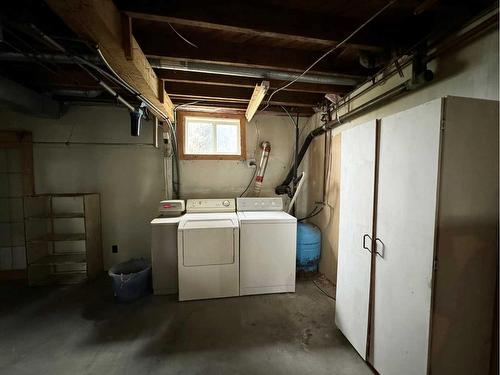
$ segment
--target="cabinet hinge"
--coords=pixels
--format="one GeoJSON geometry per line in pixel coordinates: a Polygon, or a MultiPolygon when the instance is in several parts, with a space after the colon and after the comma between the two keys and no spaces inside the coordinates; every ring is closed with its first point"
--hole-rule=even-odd
{"type": "Polygon", "coordinates": [[[434,260],[433,265],[433,269],[435,272],[438,268],[438,260],[434,260]]]}

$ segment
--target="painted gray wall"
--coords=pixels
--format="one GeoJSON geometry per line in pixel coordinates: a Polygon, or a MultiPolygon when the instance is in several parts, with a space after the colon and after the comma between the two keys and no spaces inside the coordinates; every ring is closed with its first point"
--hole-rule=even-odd
{"type": "MultiPolygon", "coordinates": [[[[0,128],[4,130],[24,130],[33,132],[35,188],[36,193],[96,192],[101,194],[104,264],[106,269],[118,262],[134,257],[150,257],[150,220],[157,215],[158,202],[164,197],[163,168],[163,150],[147,145],[136,144],[107,146],[103,145],[87,145],[41,144],[35,142],[66,142],[70,134],[72,142],[152,143],[152,123],[145,123],[140,138],[129,136],[129,116],[127,111],[120,107],[86,106],[72,106],[62,118],[57,120],[43,119],[2,109],[0,113],[0,128]],[[117,244],[120,251],[116,254],[111,253],[112,244],[117,244]]],[[[183,198],[198,197],[233,197],[240,194],[251,178],[253,171],[244,161],[181,161],[181,192],[183,198]]],[[[260,148],[256,152],[257,139],[271,141],[272,150],[262,195],[272,194],[274,188],[284,177],[291,162],[294,129],[287,116],[256,115],[253,121],[247,124],[247,156],[260,159],[260,148]]]]}

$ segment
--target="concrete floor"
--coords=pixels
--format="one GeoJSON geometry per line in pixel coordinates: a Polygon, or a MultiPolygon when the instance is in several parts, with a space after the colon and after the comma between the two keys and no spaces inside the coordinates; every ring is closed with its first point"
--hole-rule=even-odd
{"type": "Polygon", "coordinates": [[[109,281],[104,278],[88,285],[60,288],[0,287],[0,373],[4,375],[17,374],[118,374],[271,374],[276,375],[311,374],[348,375],[372,373],[334,325],[334,302],[321,293],[310,281],[298,282],[296,294],[266,295],[178,303],[174,297],[150,296],[129,304],[116,304],[111,298],[109,281]]]}

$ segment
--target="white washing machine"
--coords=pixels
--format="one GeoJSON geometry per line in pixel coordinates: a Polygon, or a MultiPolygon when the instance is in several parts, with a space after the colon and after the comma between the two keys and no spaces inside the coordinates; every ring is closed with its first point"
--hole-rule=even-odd
{"type": "Polygon", "coordinates": [[[161,295],[176,294],[178,291],[178,274],[177,267],[178,263],[177,256],[177,235],[178,225],[185,209],[184,201],[180,200],[171,200],[169,201],[162,201],[159,208],[160,216],[151,221],[152,231],[151,253],[153,292],[156,295],[161,295]]]}
{"type": "Polygon", "coordinates": [[[178,229],[178,265],[179,301],[239,296],[239,224],[235,209],[235,199],[197,199],[187,201],[186,208],[186,214],[181,218],[178,229]]]}
{"type": "Polygon", "coordinates": [[[296,234],[297,222],[296,218],[284,212],[282,198],[237,198],[238,217],[240,226],[240,295],[262,294],[271,293],[295,292],[296,260],[296,234]]]}

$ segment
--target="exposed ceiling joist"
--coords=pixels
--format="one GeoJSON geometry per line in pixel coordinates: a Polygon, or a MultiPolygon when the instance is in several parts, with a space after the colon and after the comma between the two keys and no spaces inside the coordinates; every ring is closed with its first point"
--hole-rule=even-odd
{"type": "Polygon", "coordinates": [[[169,118],[173,120],[173,105],[167,94],[158,91],[160,86],[158,79],[137,42],[131,33],[124,34],[123,17],[111,0],[46,0],[49,5],[66,23],[76,33],[87,40],[91,40],[99,45],[103,54],[113,68],[124,80],[138,91],[169,118]],[[124,38],[128,38],[130,46],[128,60],[123,47],[124,38]],[[163,101],[159,98],[163,95],[163,101]]]}
{"type": "MultiPolygon", "coordinates": [[[[174,101],[180,98],[191,98],[194,100],[200,99],[211,100],[246,103],[250,101],[254,88],[228,87],[204,85],[197,85],[182,83],[167,82],[166,85],[169,91],[171,97],[174,101]]],[[[300,105],[312,107],[324,100],[324,95],[320,94],[286,91],[281,91],[272,99],[282,105],[296,106],[300,105]]]]}
{"type": "MultiPolygon", "coordinates": [[[[201,21],[145,13],[135,12],[126,12],[129,17],[136,19],[167,23],[173,25],[178,25],[191,27],[201,29],[220,31],[233,34],[244,35],[251,37],[262,38],[278,41],[282,41],[295,44],[315,46],[325,48],[329,48],[339,43],[339,41],[292,34],[287,34],[250,28],[227,25],[201,21]]],[[[349,44],[349,46],[359,49],[374,51],[378,51],[383,49],[379,46],[364,44],[349,44]]]]}
{"type": "MultiPolygon", "coordinates": [[[[231,65],[243,65],[263,68],[296,71],[302,71],[324,52],[326,48],[311,50],[301,49],[291,43],[285,46],[266,45],[257,41],[248,41],[243,43],[235,39],[225,37],[222,41],[217,34],[204,33],[198,30],[183,34],[189,41],[196,44],[197,48],[192,47],[172,31],[168,26],[158,27],[147,25],[138,25],[134,23],[134,33],[144,52],[149,57],[184,59],[195,61],[201,61],[231,65]]],[[[358,63],[353,63],[351,56],[339,57],[332,55],[325,58],[316,65],[313,72],[336,73],[350,75],[369,75],[368,71],[358,63]]]]}
{"type": "MultiPolygon", "coordinates": [[[[140,18],[135,19],[142,22],[162,23],[160,18],[155,21],[144,20],[150,15],[168,17],[183,20],[175,24],[181,32],[195,30],[195,26],[188,26],[184,20],[203,23],[203,26],[212,27],[202,29],[207,33],[227,34],[237,36],[238,27],[242,33],[252,29],[247,36],[253,38],[250,34],[255,35],[255,31],[297,36],[336,42],[341,41],[358,25],[371,16],[383,4],[378,1],[357,1],[348,3],[340,1],[271,1],[267,0],[241,1],[237,0],[210,2],[209,8],[204,0],[177,1],[133,0],[114,0],[121,10],[137,14],[140,18]],[[224,28],[225,26],[234,27],[237,29],[224,28]],[[222,25],[223,29],[216,25],[222,25]]],[[[394,29],[384,27],[380,24],[357,35],[351,39],[349,43],[370,48],[380,46],[385,47],[387,37],[394,34],[394,29]]],[[[395,16],[405,15],[404,11],[394,11],[395,16]]],[[[408,9],[407,2],[400,2],[401,8],[408,9]]],[[[270,45],[274,39],[268,38],[270,45]]]]}
{"type": "MultiPolygon", "coordinates": [[[[177,108],[182,111],[213,112],[219,112],[224,113],[231,112],[244,114],[246,108],[246,103],[234,103],[210,101],[199,102],[191,105],[192,99],[181,99],[177,101],[178,103],[177,108]]],[[[315,111],[310,107],[295,107],[287,105],[288,111],[295,114],[299,114],[301,116],[311,116],[315,111]]],[[[279,105],[271,105],[266,108],[266,113],[271,113],[286,115],[281,106],[279,105]]]]}
{"type": "MultiPolygon", "coordinates": [[[[251,99],[247,99],[228,97],[215,97],[199,95],[179,94],[173,94],[171,98],[177,99],[190,100],[194,101],[207,102],[216,102],[225,103],[222,105],[226,105],[228,103],[243,103],[245,104],[242,108],[246,109],[246,106],[251,99]]],[[[280,101],[271,101],[270,105],[274,106],[278,106],[297,107],[311,108],[311,104],[280,101]]]]}

